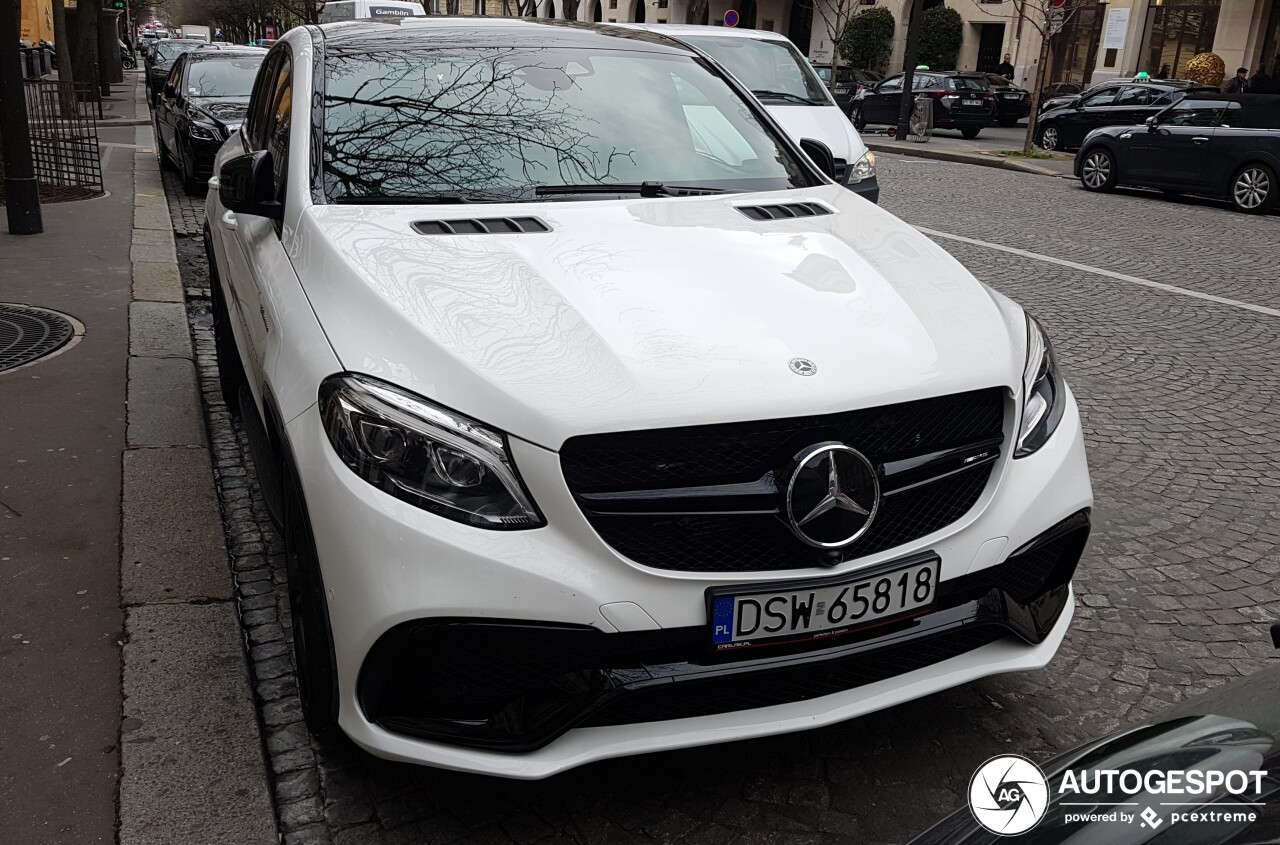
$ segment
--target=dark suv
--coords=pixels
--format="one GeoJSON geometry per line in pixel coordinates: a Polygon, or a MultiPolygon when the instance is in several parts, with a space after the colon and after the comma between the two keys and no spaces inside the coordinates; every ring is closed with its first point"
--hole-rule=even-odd
{"type": "Polygon", "coordinates": [[[1079,97],[1043,112],[1038,121],[1036,142],[1041,148],[1052,151],[1076,149],[1091,130],[1105,126],[1139,123],[1181,99],[1189,91],[1217,91],[1196,87],[1195,83],[1182,80],[1135,79],[1131,80],[1113,80],[1094,86],[1079,97]]]}
{"type": "MultiPolygon", "coordinates": [[[[996,124],[998,115],[997,96],[987,81],[984,74],[949,71],[917,71],[914,75],[912,89],[915,94],[925,93],[931,95],[933,102],[933,126],[937,128],[958,129],[965,138],[976,138],[983,128],[996,124]]],[[[887,78],[854,103],[853,121],[860,131],[868,124],[882,124],[893,125],[897,123],[903,83],[903,74],[898,74],[887,78]]]]}
{"type": "Polygon", "coordinates": [[[840,67],[837,71],[830,65],[813,65],[813,69],[831,92],[838,106],[845,114],[849,114],[854,100],[859,92],[872,87],[884,77],[873,71],[848,67],[840,67]]]}
{"type": "Polygon", "coordinates": [[[1280,194],[1280,97],[1269,95],[1227,95],[1195,92],[1147,119],[1145,124],[1106,127],[1089,135],[1076,157],[1075,172],[1087,190],[1110,191],[1118,185],[1153,187],[1175,194],[1185,192],[1229,199],[1237,209],[1251,213],[1267,213],[1277,206],[1280,194]]]}

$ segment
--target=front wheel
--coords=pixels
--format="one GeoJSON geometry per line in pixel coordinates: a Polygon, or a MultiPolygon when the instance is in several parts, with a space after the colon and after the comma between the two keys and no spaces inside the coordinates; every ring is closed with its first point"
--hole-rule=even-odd
{"type": "Polygon", "coordinates": [[[1275,173],[1266,165],[1259,163],[1252,163],[1244,166],[1236,174],[1231,183],[1230,197],[1235,208],[1245,213],[1262,214],[1270,211],[1276,206],[1280,193],[1275,173]]]}
{"type": "Polygon", "coordinates": [[[1054,151],[1058,149],[1061,144],[1059,132],[1057,127],[1051,125],[1043,128],[1040,133],[1039,146],[1046,151],[1054,151]]]}
{"type": "Polygon", "coordinates": [[[333,643],[324,588],[309,519],[295,471],[286,464],[284,474],[285,550],[297,679],[302,712],[308,728],[318,738],[331,738],[338,733],[338,689],[333,643]]]}
{"type": "Polygon", "coordinates": [[[978,137],[982,128],[978,127],[967,126],[960,129],[963,138],[968,139],[973,139],[978,137]]]}
{"type": "Polygon", "coordinates": [[[1115,160],[1111,153],[1105,149],[1099,148],[1089,152],[1082,163],[1080,177],[1082,184],[1087,190],[1099,192],[1108,192],[1114,190],[1118,176],[1115,160]]]}
{"type": "Polygon", "coordinates": [[[194,165],[189,147],[185,146],[180,148],[180,157],[178,163],[179,170],[184,191],[188,195],[197,195],[203,186],[194,173],[194,165]]]}
{"type": "Polygon", "coordinates": [[[854,106],[851,112],[851,119],[855,128],[860,132],[864,131],[867,125],[860,107],[854,106]]]}
{"type": "Polygon", "coordinates": [[[175,164],[164,143],[161,134],[158,116],[153,125],[160,169],[163,171],[169,171],[175,169],[175,164]]]}

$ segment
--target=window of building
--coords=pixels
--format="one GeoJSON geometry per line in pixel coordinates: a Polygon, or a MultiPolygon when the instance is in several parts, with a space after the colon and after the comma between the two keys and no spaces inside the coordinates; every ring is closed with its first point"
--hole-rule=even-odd
{"type": "Polygon", "coordinates": [[[766,31],[774,31],[774,21],[771,19],[764,19],[761,28],[766,31]]]}
{"type": "Polygon", "coordinates": [[[1146,70],[1154,74],[1165,65],[1169,65],[1171,77],[1183,78],[1188,62],[1198,53],[1210,51],[1213,45],[1221,0],[1167,0],[1162,5],[1151,5],[1148,11],[1151,21],[1144,54],[1147,62],[1146,70]]]}
{"type": "Polygon", "coordinates": [[[1104,67],[1111,68],[1115,67],[1118,57],[1118,49],[1114,48],[1105,49],[1104,58],[1104,67]]]}

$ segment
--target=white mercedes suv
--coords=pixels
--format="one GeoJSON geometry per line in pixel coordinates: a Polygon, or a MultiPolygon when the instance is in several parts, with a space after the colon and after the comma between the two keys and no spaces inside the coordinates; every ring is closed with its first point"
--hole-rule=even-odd
{"type": "Polygon", "coordinates": [[[908,225],[832,181],[832,153],[819,142],[794,143],[740,84],[692,49],[654,33],[550,21],[428,17],[295,28],[270,51],[258,76],[246,123],[219,151],[206,209],[215,327],[224,396],[248,431],[265,497],[286,538],[294,641],[303,706],[313,732],[341,731],[382,757],[519,778],[540,778],[596,759],[798,730],[843,720],[985,676],[1044,667],[1061,643],[1074,610],[1070,582],[1088,536],[1092,498],[1077,408],[1040,325],[908,225]]]}

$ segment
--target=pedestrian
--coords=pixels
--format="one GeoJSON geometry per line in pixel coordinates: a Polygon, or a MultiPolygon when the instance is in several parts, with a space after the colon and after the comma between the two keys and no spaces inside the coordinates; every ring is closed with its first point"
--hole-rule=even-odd
{"type": "Polygon", "coordinates": [[[1166,63],[1162,65],[1155,78],[1160,79],[1168,79],[1170,76],[1170,65],[1166,63]]]}
{"type": "Polygon", "coordinates": [[[1007,79],[1012,80],[1014,76],[1015,69],[1011,61],[1011,54],[1004,54],[1002,63],[998,65],[996,72],[1007,79]]]}
{"type": "Polygon", "coordinates": [[[1276,92],[1275,81],[1266,71],[1265,65],[1261,65],[1255,74],[1249,81],[1249,90],[1252,93],[1263,94],[1271,94],[1276,92]]]}
{"type": "Polygon", "coordinates": [[[1249,90],[1248,73],[1248,68],[1241,67],[1237,69],[1236,75],[1225,83],[1221,89],[1222,93],[1234,94],[1245,93],[1249,90]]]}

